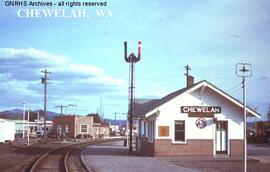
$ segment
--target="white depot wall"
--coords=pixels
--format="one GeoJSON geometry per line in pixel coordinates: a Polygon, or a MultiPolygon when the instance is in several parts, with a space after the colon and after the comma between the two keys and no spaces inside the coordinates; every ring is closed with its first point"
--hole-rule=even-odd
{"type": "Polygon", "coordinates": [[[201,129],[197,128],[196,123],[197,117],[191,118],[185,113],[181,113],[180,111],[180,107],[183,106],[200,106],[201,104],[200,100],[199,100],[195,97],[187,93],[185,93],[175,98],[158,108],[160,112],[160,114],[156,122],[156,134],[156,138],[161,139],[166,139],[169,137],[158,137],[158,126],[166,126],[164,125],[170,126],[170,133],[169,138],[173,139],[174,137],[174,121],[177,120],[185,120],[185,135],[186,139],[213,139],[214,135],[213,126],[213,120],[210,118],[205,118],[207,121],[207,126],[203,129],[201,129]]]}
{"type": "Polygon", "coordinates": [[[190,94],[188,93],[183,93],[182,95],[178,96],[159,107],[148,113],[150,114],[154,113],[159,109],[160,113],[156,120],[156,139],[174,139],[174,120],[185,120],[185,133],[186,139],[215,139],[215,128],[216,126],[213,122],[213,118],[205,118],[207,121],[207,126],[202,129],[197,128],[195,123],[198,118],[196,117],[190,117],[185,113],[180,113],[180,106],[221,106],[222,110],[222,114],[215,114],[218,120],[224,120],[228,121],[228,139],[243,139],[243,118],[241,108],[234,104],[228,100],[222,97],[210,89],[206,87],[204,91],[200,96],[200,90],[196,90],[190,94]],[[170,126],[169,137],[158,137],[158,126],[170,126]]]}
{"type": "Polygon", "coordinates": [[[200,96],[199,91],[195,91],[191,94],[197,99],[200,99],[203,104],[201,105],[210,106],[220,106],[222,111],[221,114],[215,114],[215,117],[220,121],[228,121],[228,139],[243,139],[243,110],[235,104],[219,95],[219,94],[208,88],[206,88],[202,96],[201,94],[200,96]]]}

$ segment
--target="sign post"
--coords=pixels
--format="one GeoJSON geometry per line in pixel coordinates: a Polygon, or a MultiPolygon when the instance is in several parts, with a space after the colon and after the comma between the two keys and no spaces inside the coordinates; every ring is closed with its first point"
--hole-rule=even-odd
{"type": "Polygon", "coordinates": [[[247,63],[239,63],[237,64],[236,65],[236,74],[238,77],[242,77],[243,91],[243,98],[244,108],[243,106],[244,112],[244,123],[243,127],[244,143],[244,172],[247,172],[247,148],[246,131],[246,91],[245,78],[247,77],[251,77],[252,75],[252,68],[251,64],[247,63]]]}

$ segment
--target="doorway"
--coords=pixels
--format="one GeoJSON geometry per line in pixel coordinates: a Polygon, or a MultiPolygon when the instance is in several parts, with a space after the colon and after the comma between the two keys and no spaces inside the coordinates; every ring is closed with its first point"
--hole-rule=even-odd
{"type": "Polygon", "coordinates": [[[217,121],[216,126],[216,154],[227,154],[227,149],[228,147],[227,142],[228,144],[227,140],[228,136],[227,132],[228,128],[228,121],[217,121]]]}

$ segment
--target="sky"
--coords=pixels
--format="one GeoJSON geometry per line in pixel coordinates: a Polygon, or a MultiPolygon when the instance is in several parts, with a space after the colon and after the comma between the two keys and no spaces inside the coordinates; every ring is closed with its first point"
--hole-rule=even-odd
{"type": "MultiPolygon", "coordinates": [[[[77,113],[83,115],[99,111],[101,104],[106,118],[114,118],[114,113],[118,112],[117,119],[124,119],[128,108],[128,94],[129,64],[124,61],[123,41],[128,41],[128,53],[137,53],[138,40],[142,41],[142,56],[140,61],[136,63],[135,70],[136,98],[160,98],[185,86],[184,66],[189,64],[192,70],[190,72],[195,78],[195,82],[206,80],[238,99],[242,100],[241,79],[235,75],[235,64],[240,63],[252,63],[252,77],[247,79],[247,101],[250,106],[257,109],[262,114],[264,119],[270,103],[270,59],[270,50],[269,46],[270,34],[270,1],[264,0],[257,1],[251,0],[221,0],[217,1],[179,0],[164,1],[160,0],[107,0],[107,7],[60,7],[56,5],[52,7],[10,6],[1,0],[0,9],[0,110],[23,108],[22,102],[26,103],[27,108],[34,109],[43,109],[43,86],[40,79],[44,75],[40,72],[45,69],[53,73],[49,75],[48,94],[48,110],[57,112],[61,110],[54,106],[73,104],[77,105],[77,113]],[[67,11],[86,9],[88,18],[40,17],[18,17],[18,11],[31,9],[59,9],[67,11]],[[108,12],[104,17],[98,15],[96,11],[101,9],[108,12]]],[[[75,111],[74,107],[65,108],[65,113],[70,113],[75,111]]],[[[83,0],[77,2],[95,2],[83,0]]],[[[45,2],[59,2],[46,0],[45,2]]]]}

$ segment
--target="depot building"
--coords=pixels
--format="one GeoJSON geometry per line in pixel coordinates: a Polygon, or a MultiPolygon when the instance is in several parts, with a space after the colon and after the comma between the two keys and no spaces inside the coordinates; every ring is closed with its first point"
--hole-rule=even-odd
{"type": "MultiPolygon", "coordinates": [[[[136,141],[136,147],[139,153],[148,156],[175,156],[198,155],[212,156],[218,154],[223,154],[231,156],[242,156],[244,144],[243,140],[244,136],[243,127],[244,122],[243,111],[243,104],[209,82],[205,80],[195,83],[193,77],[189,76],[186,87],[171,93],[160,99],[136,99],[135,102],[134,114],[137,121],[137,125],[138,133],[136,141]]],[[[250,108],[247,108],[247,115],[260,118],[260,114],[250,108]]]]}

